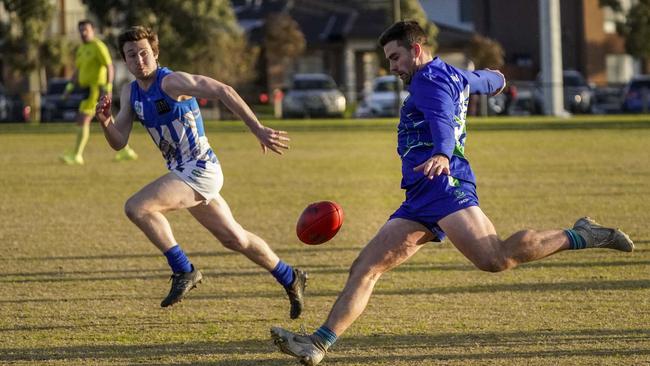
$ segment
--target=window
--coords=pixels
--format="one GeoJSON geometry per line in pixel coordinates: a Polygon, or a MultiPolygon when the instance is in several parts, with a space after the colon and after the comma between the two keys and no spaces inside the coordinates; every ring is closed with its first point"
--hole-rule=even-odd
{"type": "Polygon", "coordinates": [[[626,54],[608,54],[606,57],[606,65],[607,81],[610,83],[623,83],[628,81],[634,75],[640,72],[640,63],[630,55],[626,54]]]}
{"type": "Polygon", "coordinates": [[[473,22],[472,11],[472,0],[460,0],[459,9],[460,7],[460,22],[465,23],[471,23],[473,22]]]}

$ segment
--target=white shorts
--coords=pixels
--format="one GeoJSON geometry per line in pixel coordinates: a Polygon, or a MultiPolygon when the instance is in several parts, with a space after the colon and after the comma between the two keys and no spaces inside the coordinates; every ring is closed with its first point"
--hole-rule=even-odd
{"type": "Polygon", "coordinates": [[[219,163],[205,162],[205,168],[198,166],[196,161],[184,164],[181,169],[175,168],[171,170],[176,175],[204,198],[204,204],[208,204],[213,199],[217,197],[223,185],[223,174],[219,163]]]}

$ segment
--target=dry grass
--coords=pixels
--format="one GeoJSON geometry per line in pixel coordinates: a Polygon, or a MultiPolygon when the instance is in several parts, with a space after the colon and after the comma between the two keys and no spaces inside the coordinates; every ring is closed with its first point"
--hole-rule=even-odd
{"type": "MultiPolygon", "coordinates": [[[[394,145],[394,126],[387,121],[347,122],[275,122],[292,133],[292,150],[283,157],[261,155],[253,137],[234,123],[209,123],[206,130],[222,162],[226,177],[223,193],[241,224],[265,238],[285,261],[306,268],[311,274],[303,320],[288,320],[288,301],[272,277],[243,258],[224,249],[184,211],[168,215],[178,239],[207,280],[180,305],[162,310],[158,304],[169,288],[167,262],[121,212],[124,201],[148,181],[164,173],[164,164],[147,136],[138,128],[131,143],[142,157],[133,163],[112,163],[112,153],[95,130],[86,153],[87,166],[71,167],[59,165],[55,157],[74,141],[71,126],[48,125],[35,129],[0,125],[0,206],[2,255],[0,259],[0,280],[3,295],[0,301],[0,364],[43,365],[115,365],[138,364],[175,365],[288,365],[294,362],[276,351],[267,335],[270,325],[312,329],[320,325],[344,283],[348,267],[358,252],[401,201],[399,164],[394,145]],[[324,199],[337,200],[345,209],[346,221],[338,237],[323,246],[300,245],[294,233],[295,221],[306,203],[324,199]]],[[[629,255],[605,250],[568,252],[500,274],[487,274],[474,269],[449,243],[428,246],[407,263],[382,278],[366,312],[339,341],[325,361],[326,365],[631,365],[650,363],[650,238],[648,124],[618,126],[610,123],[586,129],[543,128],[545,121],[533,129],[494,130],[489,122],[470,130],[467,151],[477,174],[482,206],[504,237],[521,228],[559,228],[571,226],[576,217],[588,214],[605,223],[622,227],[636,241],[637,251],[629,255]]]]}

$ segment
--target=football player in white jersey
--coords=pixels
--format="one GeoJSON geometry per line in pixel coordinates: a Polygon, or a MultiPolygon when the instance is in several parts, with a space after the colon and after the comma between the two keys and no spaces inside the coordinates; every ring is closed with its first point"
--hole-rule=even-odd
{"type": "Polygon", "coordinates": [[[111,98],[103,97],[96,106],[96,115],[101,124],[106,138],[111,147],[118,150],[127,144],[134,120],[138,119],[151,135],[166,160],[169,172],[147,185],[127,200],[125,210],[129,219],[139,227],[156,247],[166,256],[173,273],[171,290],[160,306],[166,307],[182,300],[185,295],[201,281],[203,275],[191,263],[176,241],[164,213],[173,210],[186,209],[227,248],[241,253],[255,263],[269,271],[284,288],[289,296],[291,318],[298,318],[303,308],[303,294],[307,277],[307,273],[282,262],[264,240],[243,228],[234,218],[227,203],[219,193],[223,180],[219,162],[208,142],[196,98],[219,100],[244,122],[259,141],[264,153],[268,150],[280,154],[289,147],[287,133],[263,126],[247,105],[232,87],[205,76],[172,71],[158,65],[158,36],[148,28],[138,26],[127,29],[118,37],[119,49],[129,71],[134,75],[136,80],[122,88],[120,96],[122,103],[116,118],[111,115],[111,98]]]}

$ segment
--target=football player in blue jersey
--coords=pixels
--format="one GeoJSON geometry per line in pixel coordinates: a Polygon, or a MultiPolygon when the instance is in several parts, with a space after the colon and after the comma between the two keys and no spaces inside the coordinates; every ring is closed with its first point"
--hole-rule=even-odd
{"type": "Polygon", "coordinates": [[[172,271],[172,284],[168,295],[160,305],[166,307],[177,303],[202,280],[202,274],[190,261],[175,239],[164,213],[173,210],[186,209],[227,248],[241,253],[255,263],[269,271],[284,288],[289,296],[291,318],[298,318],[303,308],[303,294],[307,278],[306,273],[281,261],[264,240],[243,228],[234,218],[228,205],[220,194],[223,178],[220,163],[208,142],[196,97],[219,100],[244,121],[261,145],[263,152],[270,150],[279,154],[289,146],[286,132],[272,129],[261,124],[251,110],[233,88],[209,77],[173,71],[158,65],[159,46],[156,32],[138,25],[121,33],[118,39],[119,49],[129,71],[136,79],[122,88],[120,95],[122,103],[116,118],[111,115],[111,98],[103,97],[96,106],[96,114],[109,145],[117,150],[126,146],[135,119],[140,121],[161,151],[169,172],[147,185],[127,200],[125,210],[127,216],[167,258],[172,271]]]}
{"type": "Polygon", "coordinates": [[[305,365],[316,365],[321,361],[328,349],[337,339],[364,311],[375,285],[382,274],[399,265],[415,254],[426,242],[442,240],[446,235],[454,246],[480,270],[498,272],[569,249],[608,248],[629,252],[633,250],[633,242],[621,230],[602,227],[589,218],[580,218],[571,229],[542,231],[522,230],[503,240],[499,238],[492,223],[479,207],[474,175],[464,153],[466,132],[465,126],[468,98],[471,93],[495,95],[501,92],[505,85],[505,77],[498,71],[490,70],[470,71],[458,69],[433,56],[427,46],[426,35],[419,25],[412,21],[402,21],[391,25],[378,39],[393,72],[398,75],[408,87],[409,95],[401,109],[398,130],[398,152],[402,161],[402,187],[406,192],[406,199],[360,253],[352,265],[346,285],[333,306],[325,323],[311,335],[302,335],[277,327],[271,328],[272,338],[281,351],[297,358],[305,365]]]}

